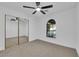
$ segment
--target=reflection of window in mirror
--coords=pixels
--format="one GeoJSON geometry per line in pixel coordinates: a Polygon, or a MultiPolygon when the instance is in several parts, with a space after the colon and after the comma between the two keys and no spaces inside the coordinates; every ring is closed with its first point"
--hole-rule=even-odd
{"type": "Polygon", "coordinates": [[[50,19],[47,23],[46,27],[47,25],[47,29],[46,34],[47,37],[56,38],[56,21],[54,19],[50,19]]]}

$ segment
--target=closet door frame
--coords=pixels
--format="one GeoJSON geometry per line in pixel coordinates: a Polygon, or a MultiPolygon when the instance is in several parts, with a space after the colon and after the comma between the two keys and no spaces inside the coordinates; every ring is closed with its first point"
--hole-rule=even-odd
{"type": "MultiPolygon", "coordinates": [[[[9,15],[5,14],[4,19],[5,17],[4,24],[4,30],[5,28],[4,32],[5,42],[4,41],[5,46],[5,50],[7,48],[6,45],[6,22],[7,18],[6,20],[7,16],[11,16],[13,15],[9,15]]],[[[20,34],[19,27],[19,23],[20,25],[19,18],[21,17],[12,16],[15,17],[16,17],[18,21],[18,32],[17,36],[18,34],[18,40],[17,38],[18,41],[17,42],[19,46],[19,32],[20,34]]],[[[29,19],[28,21],[28,43],[29,41],[29,19]]]]}
{"type": "Polygon", "coordinates": [[[4,33],[5,41],[5,50],[6,48],[6,15],[5,13],[5,18],[4,23],[5,21],[4,25],[4,29],[5,29],[4,33]]]}
{"type": "MultiPolygon", "coordinates": [[[[7,14],[5,14],[5,26],[4,26],[5,28],[4,29],[5,29],[5,33],[4,34],[5,34],[5,50],[7,47],[6,47],[7,43],[6,43],[6,25],[7,24],[6,21],[7,19],[6,20],[7,16],[11,16],[16,18],[15,16],[12,16],[12,15],[7,15],[7,14]]],[[[19,36],[18,36],[18,40],[19,40],[19,36]]],[[[18,23],[17,25],[19,25],[18,23]]],[[[19,21],[18,22],[19,23],[19,21]]],[[[19,43],[19,41],[18,42],[19,43]]],[[[18,34],[17,34],[18,35],[18,34]]]]}
{"type": "Polygon", "coordinates": [[[19,17],[17,17],[18,23],[18,46],[19,44],[19,17]]]}

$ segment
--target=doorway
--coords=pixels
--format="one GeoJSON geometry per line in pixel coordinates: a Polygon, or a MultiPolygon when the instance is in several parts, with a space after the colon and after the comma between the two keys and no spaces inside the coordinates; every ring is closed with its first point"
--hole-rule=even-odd
{"type": "Polygon", "coordinates": [[[10,15],[5,15],[5,48],[9,48],[14,46],[17,45],[23,44],[28,42],[29,40],[29,20],[27,20],[27,19],[14,16],[10,15]]]}

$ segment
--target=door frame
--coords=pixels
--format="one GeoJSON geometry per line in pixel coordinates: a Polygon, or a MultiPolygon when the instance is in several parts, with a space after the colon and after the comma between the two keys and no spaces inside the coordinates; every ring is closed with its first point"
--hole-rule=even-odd
{"type": "MultiPolygon", "coordinates": [[[[7,21],[6,17],[9,16],[13,16],[11,15],[5,14],[4,26],[4,30],[5,28],[4,32],[5,42],[5,50],[7,48],[6,45],[6,19],[7,21]]],[[[28,43],[29,41],[29,20],[25,18],[22,19],[26,19],[28,22],[28,43]]],[[[19,28],[19,19],[18,22],[18,42],[17,42],[19,46],[19,31],[20,33],[19,28]]],[[[22,17],[18,17],[16,18],[20,18],[22,17]]],[[[15,16],[14,16],[12,17],[17,17],[15,16]]]]}

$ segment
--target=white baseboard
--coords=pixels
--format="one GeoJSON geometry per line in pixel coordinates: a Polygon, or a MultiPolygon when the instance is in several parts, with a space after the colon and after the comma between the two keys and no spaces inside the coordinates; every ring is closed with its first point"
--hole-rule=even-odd
{"type": "Polygon", "coordinates": [[[0,51],[6,50],[4,48],[0,48],[0,51]]]}
{"type": "Polygon", "coordinates": [[[58,45],[70,48],[74,49],[76,48],[72,47],[59,43],[48,41],[49,40],[38,39],[39,40],[45,41],[50,43],[53,44],[51,43],[58,45]]]}
{"type": "Polygon", "coordinates": [[[29,38],[29,42],[36,40],[37,39],[33,39],[29,38]]]}
{"type": "Polygon", "coordinates": [[[76,49],[78,55],[79,57],[79,51],[76,49]]]}

